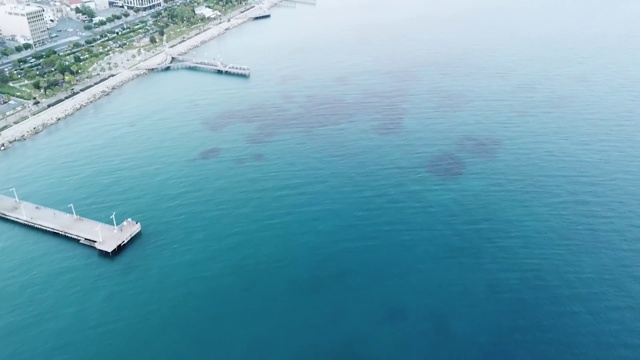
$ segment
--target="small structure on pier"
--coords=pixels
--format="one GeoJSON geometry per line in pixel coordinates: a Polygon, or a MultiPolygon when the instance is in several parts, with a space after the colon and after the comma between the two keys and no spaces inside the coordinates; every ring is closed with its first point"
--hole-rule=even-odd
{"type": "Polygon", "coordinates": [[[219,60],[214,60],[210,61],[204,60],[192,59],[184,57],[177,57],[168,55],[166,61],[162,64],[148,68],[148,70],[156,70],[183,69],[181,68],[209,71],[226,74],[248,77],[250,76],[250,71],[249,67],[238,65],[224,63],[219,60]]]}
{"type": "Polygon", "coordinates": [[[285,0],[276,4],[276,6],[281,7],[296,7],[296,4],[311,5],[317,5],[316,0],[285,0]]]}
{"type": "Polygon", "coordinates": [[[0,217],[39,229],[51,232],[78,240],[80,243],[94,247],[101,253],[110,255],[114,254],[123,247],[136,235],[141,231],[141,224],[129,218],[118,226],[114,212],[111,216],[113,226],[77,216],[73,203],[69,205],[73,213],[68,213],[19,200],[15,189],[11,189],[15,197],[13,198],[0,194],[0,217]]]}
{"type": "Polygon", "coordinates": [[[267,9],[261,9],[261,10],[255,13],[251,14],[251,18],[252,20],[256,20],[263,19],[271,17],[271,12],[267,9]]]}

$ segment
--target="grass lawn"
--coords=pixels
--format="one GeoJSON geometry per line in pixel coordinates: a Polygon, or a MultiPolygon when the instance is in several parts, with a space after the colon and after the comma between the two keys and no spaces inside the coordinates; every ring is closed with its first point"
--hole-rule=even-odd
{"type": "Polygon", "coordinates": [[[8,95],[12,97],[15,97],[27,100],[31,100],[32,98],[31,94],[10,85],[6,84],[0,84],[0,94],[8,95]]]}
{"type": "Polygon", "coordinates": [[[168,43],[190,33],[191,32],[197,30],[195,29],[200,29],[204,28],[207,24],[200,23],[191,26],[181,25],[172,25],[168,27],[165,31],[166,39],[168,43]]]}
{"type": "Polygon", "coordinates": [[[227,14],[231,13],[232,12],[242,8],[243,7],[247,5],[248,4],[237,4],[237,5],[224,10],[224,13],[227,14]]]}

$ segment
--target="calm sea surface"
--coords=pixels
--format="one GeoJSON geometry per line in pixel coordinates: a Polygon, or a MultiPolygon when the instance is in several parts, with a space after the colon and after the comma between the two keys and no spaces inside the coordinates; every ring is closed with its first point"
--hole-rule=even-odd
{"type": "Polygon", "coordinates": [[[198,49],[192,54],[250,66],[253,77],[245,79],[188,71],[154,73],[133,82],[32,139],[0,154],[0,189],[16,187],[23,199],[63,210],[72,202],[81,215],[108,223],[113,210],[119,222],[130,216],[143,223],[144,233],[116,258],[105,258],[73,241],[2,221],[0,225],[0,359],[508,359],[640,359],[640,153],[640,5],[639,1],[409,0],[318,0],[318,5],[276,9],[271,19],[248,24],[198,49]]]}

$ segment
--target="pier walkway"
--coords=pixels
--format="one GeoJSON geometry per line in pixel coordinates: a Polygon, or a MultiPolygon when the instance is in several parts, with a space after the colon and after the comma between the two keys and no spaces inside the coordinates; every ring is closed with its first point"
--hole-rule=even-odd
{"type": "Polygon", "coordinates": [[[158,71],[172,69],[178,69],[183,68],[216,72],[218,73],[234,75],[246,77],[250,77],[250,71],[249,67],[238,65],[222,63],[224,62],[217,60],[212,61],[193,59],[168,55],[164,63],[146,68],[148,70],[154,70],[158,71]]]}
{"type": "Polygon", "coordinates": [[[311,5],[317,5],[317,4],[316,0],[284,0],[282,1],[277,3],[276,6],[281,7],[290,7],[295,8],[296,4],[311,5]]]}
{"type": "Polygon", "coordinates": [[[124,246],[136,235],[141,231],[141,224],[130,219],[125,220],[122,224],[116,226],[115,213],[111,216],[115,225],[110,225],[77,216],[74,209],[72,214],[48,208],[20,200],[16,197],[12,198],[0,194],[0,217],[43,230],[51,232],[78,240],[80,243],[94,247],[101,253],[112,255],[124,246]]]}

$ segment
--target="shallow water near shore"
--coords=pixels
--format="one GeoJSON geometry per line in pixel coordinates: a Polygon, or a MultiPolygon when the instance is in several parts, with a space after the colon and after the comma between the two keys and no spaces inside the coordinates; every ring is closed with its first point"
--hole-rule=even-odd
{"type": "Polygon", "coordinates": [[[497,1],[405,1],[389,9],[388,2],[319,0],[318,5],[274,9],[272,18],[244,25],[192,52],[195,57],[221,56],[224,61],[252,67],[250,80],[191,71],[157,72],[128,83],[110,95],[0,155],[0,188],[16,187],[23,199],[63,210],[73,201],[78,214],[107,223],[113,210],[119,222],[130,216],[143,223],[143,234],[114,259],[97,256],[90,247],[0,220],[0,359],[637,359],[640,352],[640,276],[640,156],[640,79],[637,42],[639,5],[629,2],[610,3],[497,1]]]}

